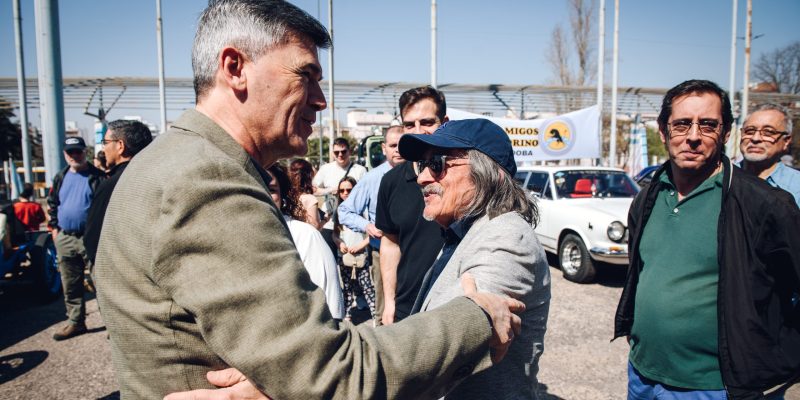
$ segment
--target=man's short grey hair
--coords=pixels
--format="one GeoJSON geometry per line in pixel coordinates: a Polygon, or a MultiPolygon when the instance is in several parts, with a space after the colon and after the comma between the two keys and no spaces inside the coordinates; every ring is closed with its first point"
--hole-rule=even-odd
{"type": "Polygon", "coordinates": [[[475,220],[487,214],[490,219],[509,212],[517,212],[529,223],[536,227],[539,218],[537,206],[526,194],[514,180],[512,176],[491,158],[477,150],[468,150],[467,154],[470,161],[471,177],[475,186],[475,197],[468,206],[463,218],[475,220]]]}
{"type": "Polygon", "coordinates": [[[780,105],[772,103],[765,103],[757,106],[752,110],[750,111],[750,115],[756,112],[761,111],[767,111],[772,110],[777,111],[783,115],[785,127],[787,132],[791,135],[793,131],[793,122],[788,110],[788,109],[780,105]]]}
{"type": "Polygon", "coordinates": [[[192,63],[194,78],[194,87],[197,101],[213,87],[220,51],[226,46],[232,46],[242,52],[254,62],[273,46],[286,43],[294,37],[310,40],[319,48],[328,48],[331,44],[331,39],[326,29],[315,19],[299,8],[282,0],[213,0],[200,16],[192,50],[192,63]]]}

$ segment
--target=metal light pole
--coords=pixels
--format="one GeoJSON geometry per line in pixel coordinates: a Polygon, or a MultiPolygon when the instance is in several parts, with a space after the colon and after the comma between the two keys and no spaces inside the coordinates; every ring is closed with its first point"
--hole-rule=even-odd
{"type": "Polygon", "coordinates": [[[22,144],[22,154],[24,170],[24,181],[32,184],[33,180],[31,161],[31,152],[30,137],[28,132],[27,95],[26,88],[24,62],[24,56],[22,36],[22,23],[19,0],[13,0],[13,7],[15,31],[15,41],[17,52],[17,68],[18,90],[20,116],[19,114],[22,144]]]}
{"type": "MultiPolygon", "coordinates": [[[[730,61],[729,84],[729,93],[731,105],[731,111],[735,113],[735,82],[736,56],[737,28],[738,0],[732,0],[732,20],[731,43],[730,61]]],[[[736,122],[732,127],[732,134],[726,146],[726,153],[732,158],[734,158],[737,152],[738,146],[738,129],[736,129],[736,122]]]]}
{"type": "Polygon", "coordinates": [[[46,183],[51,183],[55,174],[66,166],[62,154],[65,131],[61,66],[58,8],[58,0],[35,0],[35,14],[37,37],[38,75],[40,100],[40,116],[42,121],[43,145],[46,174],[46,183]]]}
{"type": "Polygon", "coordinates": [[[745,55],[744,72],[742,97],[740,105],[740,115],[739,119],[743,124],[746,119],[748,114],[749,89],[750,59],[752,35],[752,0],[747,0],[747,17],[745,43],[745,55]]]}
{"type": "MultiPolygon", "coordinates": [[[[598,14],[598,45],[597,78],[597,101],[599,114],[598,133],[599,138],[602,139],[603,117],[604,76],[604,55],[605,33],[605,0],[600,0],[600,5],[598,14]]],[[[598,140],[598,143],[602,143],[602,140],[598,140]]]]}
{"type": "Polygon", "coordinates": [[[157,33],[157,43],[159,75],[160,111],[161,109],[161,128],[160,133],[166,132],[167,126],[166,104],[165,89],[164,59],[163,46],[163,25],[161,11],[162,9],[161,4],[161,0],[157,0],[157,19],[156,23],[157,33]]]}
{"type": "Polygon", "coordinates": [[[431,85],[433,88],[437,88],[437,7],[436,0],[431,0],[431,85]]]}
{"type": "MultiPolygon", "coordinates": [[[[328,0],[328,7],[329,13],[328,18],[329,34],[331,38],[331,45],[328,52],[329,76],[328,80],[329,86],[329,94],[330,100],[328,104],[330,119],[329,123],[330,133],[329,159],[333,159],[332,153],[333,147],[333,142],[336,136],[335,125],[334,78],[334,66],[333,61],[334,45],[333,36],[334,38],[333,27],[333,0],[328,0]]],[[[319,146],[323,146],[321,142],[319,146]]]]}
{"type": "Polygon", "coordinates": [[[619,0],[615,0],[614,21],[613,46],[612,83],[611,117],[610,136],[609,159],[609,167],[616,167],[616,155],[617,111],[618,59],[619,13],[619,0]]]}

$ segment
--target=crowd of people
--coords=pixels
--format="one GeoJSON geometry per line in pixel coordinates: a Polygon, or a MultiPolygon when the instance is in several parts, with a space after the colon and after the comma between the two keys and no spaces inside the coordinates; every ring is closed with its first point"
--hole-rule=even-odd
{"type": "MultiPolygon", "coordinates": [[[[135,121],[113,121],[103,139],[103,157],[89,164],[83,139],[70,136],[63,145],[67,167],[56,175],[48,198],[49,225],[57,248],[68,321],[53,337],[59,341],[85,333],[85,288],[95,290],[111,342],[113,361],[123,398],[379,398],[538,399],[538,373],[550,307],[550,274],[544,250],[533,233],[540,215],[535,202],[514,181],[517,165],[511,143],[503,129],[486,119],[448,120],[445,93],[429,86],[410,89],[399,97],[399,121],[384,132],[384,163],[370,170],[353,161],[351,144],[343,137],[332,142],[332,161],[316,169],[303,157],[317,113],[327,107],[319,82],[323,75],[316,52],[331,45],[326,28],[302,10],[281,0],[223,0],[212,2],[199,18],[192,55],[196,102],[154,143],[147,127],[135,121]],[[370,323],[356,323],[355,311],[367,311],[370,323]]],[[[734,164],[723,152],[734,125],[729,95],[710,80],[687,80],[666,92],[658,119],[659,135],[670,156],[632,204],[628,220],[630,265],[614,322],[616,337],[629,341],[628,399],[778,399],[800,376],[800,173],[779,163],[792,141],[791,117],[781,105],[759,105],[742,124],[741,161],[734,164]]],[[[26,190],[14,209],[29,229],[38,229],[45,217],[26,190]]]]}

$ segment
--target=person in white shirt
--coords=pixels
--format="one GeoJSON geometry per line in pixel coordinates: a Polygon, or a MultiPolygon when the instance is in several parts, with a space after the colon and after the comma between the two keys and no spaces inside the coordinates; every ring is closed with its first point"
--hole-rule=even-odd
{"type": "Polygon", "coordinates": [[[325,195],[327,201],[324,202],[322,211],[328,219],[322,227],[321,231],[332,252],[335,252],[337,248],[332,237],[334,226],[332,215],[334,210],[327,208],[329,203],[336,203],[330,200],[331,196],[335,198],[339,183],[346,175],[352,177],[358,182],[367,171],[365,167],[354,162],[350,161],[351,150],[348,141],[344,138],[340,137],[333,140],[333,154],[334,160],[321,166],[311,182],[315,189],[314,194],[320,196],[325,195]]]}
{"type": "Polygon", "coordinates": [[[325,292],[326,302],[333,318],[341,321],[345,315],[343,296],[339,280],[338,268],[335,257],[328,247],[319,231],[312,226],[298,219],[298,216],[289,215],[290,209],[297,209],[292,207],[293,200],[288,195],[290,184],[288,176],[283,167],[278,164],[274,164],[267,171],[271,179],[268,187],[273,200],[281,209],[294,242],[301,259],[312,281],[325,292]]]}

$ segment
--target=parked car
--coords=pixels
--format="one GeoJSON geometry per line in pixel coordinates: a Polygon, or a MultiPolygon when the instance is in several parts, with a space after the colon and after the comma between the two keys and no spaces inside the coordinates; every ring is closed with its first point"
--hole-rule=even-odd
{"type": "Polygon", "coordinates": [[[647,166],[634,176],[634,181],[642,188],[646,187],[651,182],[654,175],[660,166],[660,165],[647,166]]]}
{"type": "Polygon", "coordinates": [[[536,198],[539,211],[539,222],[535,230],[538,238],[546,251],[556,254],[559,266],[567,280],[583,283],[591,282],[596,274],[595,262],[599,261],[620,265],[628,265],[628,250],[627,214],[633,199],[640,189],[638,185],[620,169],[581,166],[571,167],[538,166],[519,168],[515,178],[531,197],[536,198]]]}

